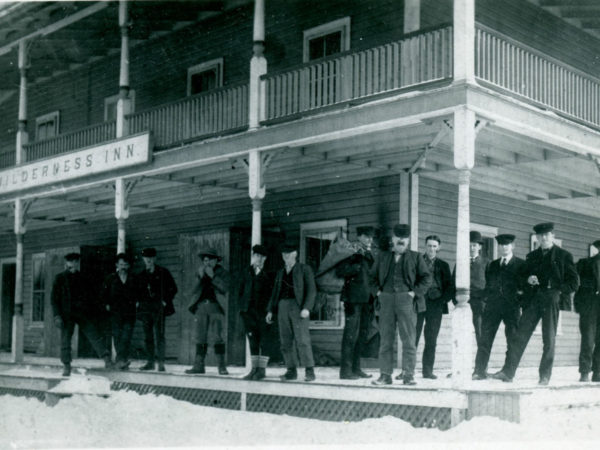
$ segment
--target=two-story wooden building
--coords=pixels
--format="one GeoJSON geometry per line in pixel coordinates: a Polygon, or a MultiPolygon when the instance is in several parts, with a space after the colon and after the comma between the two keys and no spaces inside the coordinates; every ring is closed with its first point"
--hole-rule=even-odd
{"type": "MultiPolygon", "coordinates": [[[[159,263],[171,269],[179,287],[175,315],[168,319],[167,355],[184,364],[192,359],[193,345],[186,293],[196,272],[198,247],[209,245],[218,248],[232,274],[248,263],[250,244],[262,241],[274,250],[283,239],[298,239],[301,260],[316,266],[339,229],[354,237],[356,226],[372,225],[384,230],[400,221],[412,224],[412,248],[423,250],[423,237],[435,233],[443,239],[441,256],[457,266],[458,295],[463,302],[468,294],[468,231],[477,228],[486,238],[486,253],[495,256],[493,235],[509,231],[517,235],[516,254],[523,257],[532,246],[532,224],[554,220],[558,239],[578,259],[588,255],[590,243],[600,236],[600,30],[600,4],[562,0],[256,0],[191,1],[52,2],[0,4],[0,257],[1,273],[0,346],[18,361],[24,352],[57,356],[57,331],[53,328],[49,294],[54,275],[62,269],[62,254],[77,248],[83,254],[82,269],[99,282],[111,267],[117,249],[138,257],[143,246],[157,247],[159,263]]],[[[313,345],[320,363],[338,360],[344,313],[334,297],[312,320],[313,345]]],[[[438,366],[450,367],[454,347],[465,349],[465,367],[472,363],[471,335],[459,332],[469,328],[468,308],[460,306],[445,320],[439,345],[438,366]]],[[[575,313],[565,312],[557,350],[557,364],[576,364],[579,344],[575,313]]],[[[244,363],[243,337],[232,292],[228,314],[229,362],[244,363]]],[[[524,364],[537,365],[539,346],[527,352],[524,364]]],[[[501,363],[503,349],[499,345],[492,362],[501,363]]],[[[80,356],[90,351],[80,342],[80,356]]]]}

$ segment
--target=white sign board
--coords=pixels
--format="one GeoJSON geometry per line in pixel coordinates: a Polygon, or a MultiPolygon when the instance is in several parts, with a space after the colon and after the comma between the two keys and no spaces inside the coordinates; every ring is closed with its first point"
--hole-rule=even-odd
{"type": "Polygon", "coordinates": [[[0,195],[20,190],[27,189],[44,185],[58,183],[82,177],[123,168],[148,162],[150,157],[150,133],[146,133],[132,136],[119,140],[77,151],[67,153],[54,157],[29,163],[6,170],[0,172],[0,195]]]}

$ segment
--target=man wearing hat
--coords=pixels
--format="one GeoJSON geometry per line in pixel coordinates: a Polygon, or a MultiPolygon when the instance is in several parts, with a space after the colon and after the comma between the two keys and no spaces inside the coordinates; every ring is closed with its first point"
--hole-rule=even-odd
{"type": "Polygon", "coordinates": [[[116,358],[115,365],[117,369],[123,370],[127,370],[130,364],[129,357],[132,336],[136,318],[136,306],[139,296],[138,287],[133,276],[130,272],[130,258],[124,253],[118,253],[115,258],[116,271],[108,275],[105,280],[101,290],[101,297],[105,303],[107,309],[110,313],[113,340],[116,351],[116,358]]]}
{"type": "Polygon", "coordinates": [[[297,262],[298,251],[296,244],[286,243],[282,250],[282,256],[284,263],[284,268],[280,269],[276,276],[272,293],[267,309],[266,322],[272,324],[273,314],[277,314],[280,335],[281,349],[287,368],[286,372],[279,378],[284,381],[297,379],[296,357],[294,353],[294,342],[295,340],[301,365],[305,366],[305,381],[315,381],[314,362],[309,329],[310,312],[314,306],[316,294],[316,288],[313,271],[310,266],[297,262]]]}
{"type": "Polygon", "coordinates": [[[476,380],[482,380],[487,378],[487,368],[492,347],[500,322],[504,323],[508,352],[510,350],[514,342],[520,316],[520,305],[519,301],[522,290],[520,274],[526,261],[513,255],[515,235],[509,234],[501,234],[496,237],[500,257],[489,264],[486,271],[486,287],[485,291],[486,305],[482,320],[482,332],[476,355],[475,368],[472,378],[476,380]]]}
{"type": "Polygon", "coordinates": [[[55,326],[61,330],[61,361],[63,365],[63,376],[69,376],[71,372],[71,342],[75,324],[79,325],[80,329],[90,342],[98,356],[104,359],[106,369],[112,367],[110,351],[106,346],[103,338],[93,321],[93,317],[98,315],[88,290],[88,285],[80,272],[80,253],[70,253],[65,256],[65,270],[56,276],[51,290],[51,301],[55,326]]]}
{"type": "Polygon", "coordinates": [[[144,333],[147,358],[147,363],[139,370],[154,370],[156,359],[158,362],[158,371],[165,371],[164,363],[165,355],[165,318],[175,313],[173,299],[177,292],[177,287],[168,269],[156,264],[156,248],[144,248],[141,253],[145,267],[138,275],[137,279],[139,284],[140,293],[138,311],[138,317],[141,321],[144,333]]]}
{"type": "Polygon", "coordinates": [[[485,273],[489,260],[481,255],[483,240],[481,233],[477,231],[470,231],[470,295],[469,302],[472,313],[472,320],[474,327],[477,346],[480,345],[482,322],[483,311],[485,307],[485,285],[486,287],[485,273]]]}
{"type": "Polygon", "coordinates": [[[350,379],[367,378],[371,376],[361,370],[360,361],[362,350],[367,338],[373,303],[373,291],[369,275],[369,271],[374,261],[371,251],[373,242],[374,230],[371,226],[357,227],[357,253],[339,263],[336,267],[336,275],[345,280],[341,298],[344,303],[345,323],[342,340],[341,353],[340,379],[350,379]]]}
{"type": "Polygon", "coordinates": [[[402,362],[403,384],[408,385],[415,385],[414,374],[416,359],[416,328],[417,314],[426,310],[425,296],[431,284],[431,274],[421,254],[408,249],[410,238],[410,227],[405,224],[398,224],[394,226],[391,242],[392,250],[383,252],[378,255],[369,273],[374,281],[380,306],[379,320],[381,339],[379,355],[380,375],[379,379],[371,382],[376,385],[387,385],[392,384],[393,360],[393,347],[397,326],[402,343],[402,362]]]}
{"type": "Polygon", "coordinates": [[[516,334],[515,341],[507,353],[503,369],[495,374],[494,378],[507,382],[512,381],[527,344],[539,321],[542,320],[543,351],[539,369],[539,385],[547,385],[550,380],[554,358],[555,342],[559,312],[559,304],[561,293],[567,295],[578,290],[579,278],[571,254],[554,244],[554,223],[541,223],[533,227],[540,247],[528,254],[521,275],[521,282],[525,288],[524,293],[525,304],[516,334]]]}
{"type": "Polygon", "coordinates": [[[240,312],[244,325],[250,348],[252,370],[242,379],[251,380],[259,380],[264,379],[269,358],[266,354],[267,325],[265,318],[267,311],[267,307],[273,287],[273,275],[265,270],[265,264],[268,254],[267,248],[262,245],[253,245],[251,255],[251,265],[244,271],[239,293],[240,312]]]}
{"type": "Polygon", "coordinates": [[[185,370],[189,374],[205,374],[205,360],[209,341],[213,342],[215,355],[217,359],[219,375],[228,375],[225,360],[225,349],[224,330],[226,326],[225,322],[230,284],[230,273],[218,263],[222,259],[215,248],[210,248],[200,251],[199,256],[202,262],[197,275],[197,281],[191,295],[191,302],[187,308],[194,316],[196,331],[196,355],[192,369],[185,370]]]}
{"type": "MultiPolygon", "coordinates": [[[[591,257],[580,259],[577,264],[577,271],[579,275],[581,284],[575,298],[576,311],[580,314],[579,327],[581,335],[581,342],[579,362],[580,381],[585,382],[589,381],[589,372],[592,371],[592,381],[600,383],[600,251],[591,257]]],[[[592,244],[596,250],[600,250],[600,240],[597,240],[592,244]]]]}

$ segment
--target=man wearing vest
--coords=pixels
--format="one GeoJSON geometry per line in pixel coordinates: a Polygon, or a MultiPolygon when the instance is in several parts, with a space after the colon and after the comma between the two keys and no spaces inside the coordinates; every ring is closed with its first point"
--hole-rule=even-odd
{"type": "Polygon", "coordinates": [[[416,331],[417,313],[425,311],[425,295],[431,284],[431,275],[422,255],[408,249],[410,238],[410,227],[405,224],[398,224],[394,226],[391,242],[393,250],[380,253],[373,264],[370,274],[377,289],[377,294],[380,305],[379,320],[381,339],[379,355],[380,377],[371,383],[375,385],[387,385],[392,384],[393,360],[393,347],[397,326],[402,343],[402,362],[403,384],[408,385],[415,385],[414,374],[416,359],[416,331]]]}

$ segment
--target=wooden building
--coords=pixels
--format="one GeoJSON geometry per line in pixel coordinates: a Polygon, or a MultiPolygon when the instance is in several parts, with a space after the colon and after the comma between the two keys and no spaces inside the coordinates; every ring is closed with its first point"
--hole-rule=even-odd
{"type": "MultiPolygon", "coordinates": [[[[495,257],[494,235],[507,231],[517,235],[516,254],[523,257],[531,247],[532,224],[554,220],[558,239],[578,259],[588,255],[590,243],[600,236],[600,62],[600,32],[597,27],[600,5],[559,0],[255,0],[54,2],[0,4],[0,256],[1,274],[0,347],[19,361],[24,353],[58,355],[57,330],[53,328],[49,294],[54,275],[62,269],[62,255],[76,248],[83,254],[82,269],[99,281],[110,269],[117,249],[138,257],[143,246],[157,247],[159,264],[169,267],[177,282],[176,314],[168,319],[167,356],[185,364],[191,360],[193,348],[187,293],[197,266],[197,249],[205,244],[217,247],[234,275],[248,262],[250,245],[262,241],[276,252],[282,239],[298,239],[301,260],[316,265],[339,229],[354,237],[356,226],[372,225],[385,230],[400,221],[412,224],[412,248],[423,250],[425,236],[434,233],[442,237],[442,257],[457,267],[458,307],[445,319],[439,342],[438,367],[453,368],[457,382],[471,374],[474,353],[468,305],[468,232],[477,228],[486,238],[486,252],[495,257]]],[[[334,298],[311,322],[313,345],[320,365],[338,362],[344,313],[334,298]]],[[[556,364],[576,365],[579,342],[576,313],[564,310],[556,364]]],[[[244,342],[233,292],[228,313],[228,356],[230,363],[244,364],[244,342]]],[[[523,364],[537,365],[542,345],[531,343],[523,364]]],[[[491,362],[500,365],[503,351],[501,336],[491,362]]],[[[84,341],[76,342],[80,356],[89,353],[84,341]]],[[[143,347],[138,326],[135,347],[143,347]]]]}

